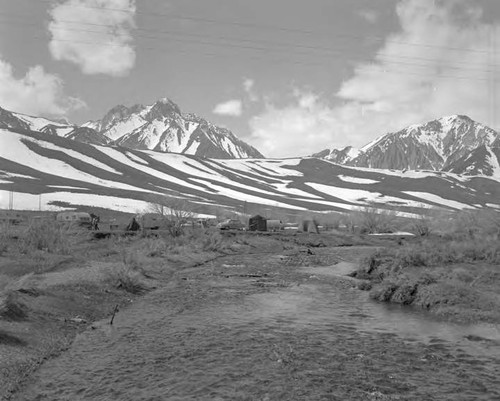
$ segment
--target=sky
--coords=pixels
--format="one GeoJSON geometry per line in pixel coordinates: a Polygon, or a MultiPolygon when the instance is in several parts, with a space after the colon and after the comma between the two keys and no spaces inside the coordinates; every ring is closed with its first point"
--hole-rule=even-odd
{"type": "Polygon", "coordinates": [[[0,107],[32,115],[66,119],[77,124],[102,118],[115,105],[151,104],[163,97],[171,98],[185,112],[195,113],[226,128],[268,157],[306,156],[326,148],[361,147],[382,134],[451,114],[464,114],[495,129],[500,129],[500,2],[496,0],[76,0],[0,0],[0,107]]]}

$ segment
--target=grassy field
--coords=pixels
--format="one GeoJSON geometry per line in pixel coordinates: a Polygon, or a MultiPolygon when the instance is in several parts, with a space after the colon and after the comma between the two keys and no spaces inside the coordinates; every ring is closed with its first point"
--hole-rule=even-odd
{"type": "MultiPolygon", "coordinates": [[[[360,234],[360,230],[322,232],[318,234],[288,232],[268,233],[220,232],[215,229],[186,229],[182,236],[172,237],[166,233],[155,237],[113,235],[97,241],[88,230],[58,225],[54,220],[42,220],[19,226],[2,226],[0,239],[0,399],[8,399],[28,380],[41,364],[68,349],[77,334],[93,327],[94,322],[111,317],[153,290],[166,287],[178,273],[197,267],[210,266],[210,262],[229,255],[244,258],[254,254],[270,262],[259,267],[272,273],[273,258],[278,257],[283,270],[277,284],[278,288],[290,286],[288,275],[298,268],[335,265],[344,258],[361,261],[355,274],[358,288],[368,290],[374,300],[417,306],[456,321],[500,322],[500,270],[500,244],[491,217],[488,224],[466,224],[455,218],[455,226],[443,234],[428,226],[425,235],[406,241],[376,239],[360,234]]],[[[186,293],[182,302],[185,308],[210,287],[208,281],[198,294],[186,293]]],[[[386,215],[381,221],[386,227],[394,225],[386,215]]],[[[267,281],[257,281],[266,292],[267,281]]],[[[358,223],[362,226],[363,220],[358,216],[358,223]]],[[[425,222],[419,221],[419,231],[425,222]]]]}

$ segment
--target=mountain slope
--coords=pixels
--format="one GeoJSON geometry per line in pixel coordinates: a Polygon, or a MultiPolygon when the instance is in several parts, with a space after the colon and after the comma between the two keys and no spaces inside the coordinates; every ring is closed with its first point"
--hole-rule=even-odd
{"type": "Polygon", "coordinates": [[[346,211],[372,203],[383,209],[395,208],[411,214],[425,205],[447,209],[491,207],[500,208],[500,182],[491,178],[479,177],[461,177],[452,173],[414,172],[401,173],[342,166],[315,158],[278,159],[214,160],[179,154],[132,150],[127,148],[89,145],[64,138],[26,130],[0,129],[0,136],[6,145],[0,148],[0,207],[7,207],[8,191],[14,191],[15,208],[38,208],[39,194],[45,209],[50,204],[67,205],[92,205],[131,211],[144,210],[152,195],[159,194],[186,199],[202,213],[213,213],[214,209],[222,206],[240,212],[244,210],[263,213],[263,208],[278,208],[291,211],[346,211]]]}
{"type": "Polygon", "coordinates": [[[498,162],[497,153],[494,149],[500,146],[500,136],[492,129],[476,122],[465,116],[454,115],[418,125],[413,125],[395,133],[389,133],[378,138],[361,149],[358,154],[354,153],[351,157],[342,155],[343,150],[324,151],[314,156],[319,157],[324,154],[327,159],[347,165],[383,169],[448,171],[462,174],[473,175],[477,174],[492,175],[496,171],[494,167],[498,162]]]}

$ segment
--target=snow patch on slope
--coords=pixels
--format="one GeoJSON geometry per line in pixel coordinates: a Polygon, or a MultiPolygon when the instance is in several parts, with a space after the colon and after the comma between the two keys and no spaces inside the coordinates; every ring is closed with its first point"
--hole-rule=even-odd
{"type": "Polygon", "coordinates": [[[448,207],[461,210],[462,209],[475,209],[472,206],[465,204],[452,200],[443,198],[435,194],[428,193],[424,192],[408,191],[402,191],[403,193],[422,199],[423,201],[427,201],[439,204],[448,207]]]}
{"type": "Polygon", "coordinates": [[[380,181],[370,179],[354,177],[346,176],[342,175],[338,175],[338,177],[341,181],[354,183],[361,184],[370,184],[379,183],[380,181]]]}

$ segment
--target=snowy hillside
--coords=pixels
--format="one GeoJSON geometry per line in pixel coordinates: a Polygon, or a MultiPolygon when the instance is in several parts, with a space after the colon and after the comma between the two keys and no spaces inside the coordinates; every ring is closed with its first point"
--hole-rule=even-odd
{"type": "Polygon", "coordinates": [[[359,153],[353,152],[351,148],[349,154],[344,151],[349,148],[341,150],[336,149],[324,151],[313,156],[322,157],[337,163],[353,166],[383,169],[451,171],[458,174],[491,176],[499,171],[495,168],[499,163],[500,136],[494,130],[476,122],[465,116],[454,115],[429,122],[425,124],[413,125],[395,133],[389,133],[378,138],[360,149],[359,153]]]}
{"type": "Polygon", "coordinates": [[[38,208],[39,194],[45,207],[55,201],[70,205],[91,205],[131,211],[144,210],[146,203],[152,194],[160,194],[187,199],[202,212],[212,212],[213,208],[221,206],[239,211],[278,207],[284,210],[345,211],[373,202],[381,208],[395,208],[411,213],[422,207],[439,207],[449,209],[489,207],[500,208],[500,181],[483,177],[463,177],[449,173],[421,172],[400,172],[348,167],[315,158],[275,159],[253,159],[213,160],[178,154],[134,150],[123,147],[94,146],[56,136],[22,130],[0,129],[0,136],[4,145],[0,149],[0,207],[7,207],[8,191],[14,191],[15,208],[38,208]]]}

